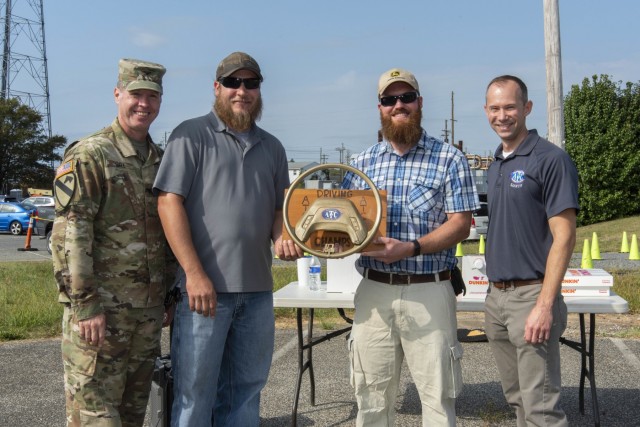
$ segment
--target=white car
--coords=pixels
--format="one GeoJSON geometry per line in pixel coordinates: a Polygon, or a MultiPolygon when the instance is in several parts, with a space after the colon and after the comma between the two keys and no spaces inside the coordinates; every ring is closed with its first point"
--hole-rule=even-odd
{"type": "Polygon", "coordinates": [[[479,240],[481,235],[486,236],[488,225],[488,210],[486,202],[480,202],[481,207],[477,210],[473,212],[472,220],[469,237],[465,240],[479,240]]]}
{"type": "Polygon", "coordinates": [[[36,206],[51,206],[51,207],[55,206],[54,198],[51,196],[32,196],[22,201],[28,203],[29,203],[36,206]]]}

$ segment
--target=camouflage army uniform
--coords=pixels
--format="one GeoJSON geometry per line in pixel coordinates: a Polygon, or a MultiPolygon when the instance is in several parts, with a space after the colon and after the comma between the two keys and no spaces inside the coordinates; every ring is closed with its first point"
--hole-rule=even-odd
{"type": "Polygon", "coordinates": [[[161,159],[161,150],[148,140],[148,157],[143,161],[116,119],[110,126],[69,146],[55,177],[56,215],[52,235],[54,272],[59,291],[59,300],[64,306],[62,353],[65,373],[68,425],[116,426],[125,425],[142,425],[148,397],[154,360],[159,351],[166,290],[173,280],[166,242],[157,210],[157,198],[153,196],[151,190],[161,159]],[[106,339],[101,349],[88,343],[79,336],[78,320],[90,318],[101,313],[106,315],[106,339]]]}

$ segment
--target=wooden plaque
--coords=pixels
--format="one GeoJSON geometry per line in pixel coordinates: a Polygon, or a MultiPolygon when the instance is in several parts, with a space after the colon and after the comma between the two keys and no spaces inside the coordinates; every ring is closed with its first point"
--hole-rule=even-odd
{"type": "MultiPolygon", "coordinates": [[[[295,189],[290,198],[288,208],[288,217],[291,228],[295,231],[296,225],[305,212],[310,208],[314,201],[320,198],[340,198],[350,200],[362,218],[368,231],[373,227],[377,214],[375,197],[371,190],[318,189],[295,189]]],[[[317,251],[323,251],[327,244],[338,244],[344,250],[352,249],[354,245],[347,233],[334,231],[316,230],[304,243],[310,248],[317,251]]],[[[380,191],[382,217],[378,229],[375,234],[376,237],[385,236],[387,223],[387,198],[386,191],[380,191]]],[[[384,246],[371,243],[357,252],[382,249],[384,246]]],[[[290,239],[290,235],[283,226],[283,239],[290,239]]]]}

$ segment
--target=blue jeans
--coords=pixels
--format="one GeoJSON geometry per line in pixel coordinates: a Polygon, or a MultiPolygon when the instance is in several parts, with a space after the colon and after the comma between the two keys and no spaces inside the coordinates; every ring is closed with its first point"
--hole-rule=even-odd
{"type": "Polygon", "coordinates": [[[176,307],[171,353],[174,382],[174,397],[171,426],[248,426],[259,426],[260,393],[267,381],[273,353],[275,327],[274,323],[273,296],[271,291],[250,293],[218,293],[215,318],[205,317],[189,309],[188,298],[185,292],[176,307]]]}

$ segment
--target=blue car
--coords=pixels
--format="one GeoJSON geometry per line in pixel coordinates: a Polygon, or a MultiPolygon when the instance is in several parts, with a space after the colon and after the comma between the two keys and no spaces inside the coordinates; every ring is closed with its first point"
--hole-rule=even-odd
{"type": "Polygon", "coordinates": [[[0,202],[0,231],[8,231],[15,235],[19,235],[28,229],[30,217],[33,213],[35,216],[36,209],[34,205],[8,202],[0,202]]]}

